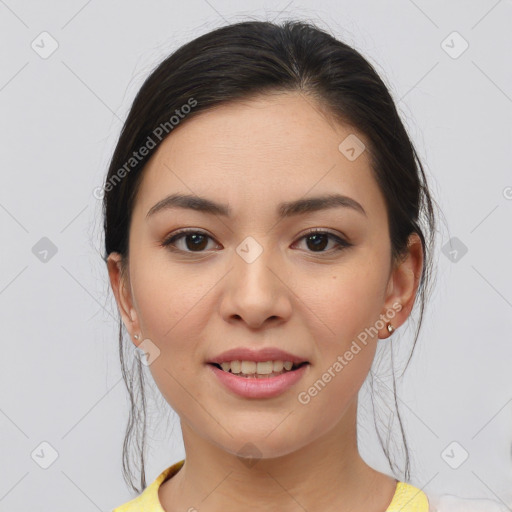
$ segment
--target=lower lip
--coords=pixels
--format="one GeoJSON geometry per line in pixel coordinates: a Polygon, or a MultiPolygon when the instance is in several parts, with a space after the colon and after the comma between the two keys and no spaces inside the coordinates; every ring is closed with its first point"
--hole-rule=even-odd
{"type": "Polygon", "coordinates": [[[225,371],[218,368],[211,364],[207,365],[214,373],[223,385],[224,384],[231,391],[241,396],[248,398],[271,398],[279,395],[291,387],[299,381],[307,370],[309,364],[305,364],[296,370],[286,372],[278,376],[263,378],[251,378],[241,377],[225,371]]]}

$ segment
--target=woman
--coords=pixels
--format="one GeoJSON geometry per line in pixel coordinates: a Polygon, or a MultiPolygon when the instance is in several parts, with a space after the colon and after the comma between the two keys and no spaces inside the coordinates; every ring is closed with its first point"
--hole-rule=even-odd
{"type": "Polygon", "coordinates": [[[308,23],[245,22],[223,27],[198,38],[178,49],[152,72],[135,98],[114,153],[104,188],[105,259],[121,318],[132,342],[124,343],[120,324],[121,363],[133,406],[123,458],[126,479],[140,495],[115,511],[246,510],[405,512],[430,510],[426,494],[409,483],[408,456],[402,478],[384,446],[392,470],[389,475],[373,469],[359,455],[356,430],[358,392],[370,371],[379,339],[389,344],[395,332],[407,321],[415,304],[420,303],[419,333],[428,286],[435,227],[434,206],[423,169],[387,89],[371,65],[352,48],[308,23]],[[140,452],[140,487],[133,484],[126,447],[137,425],[145,432],[145,400],[139,410],[135,388],[144,383],[143,366],[147,366],[165,400],[180,417],[186,458],[167,467],[148,487],[145,482],[143,443],[140,452]],[[124,364],[130,346],[144,354],[131,375],[124,364]]]}

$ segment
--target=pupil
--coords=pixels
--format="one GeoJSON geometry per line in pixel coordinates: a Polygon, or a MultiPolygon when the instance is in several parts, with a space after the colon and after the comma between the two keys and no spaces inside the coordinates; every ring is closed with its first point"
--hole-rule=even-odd
{"type": "Polygon", "coordinates": [[[308,237],[308,241],[314,240],[314,244],[313,247],[321,250],[325,248],[326,244],[325,243],[327,239],[327,235],[323,234],[313,234],[308,237]],[[324,240],[319,240],[319,239],[323,239],[324,240]]]}
{"type": "Polygon", "coordinates": [[[206,238],[204,235],[198,234],[191,234],[186,237],[187,243],[187,249],[194,249],[194,248],[198,249],[202,249],[205,247],[202,247],[201,242],[205,242],[206,238]],[[195,240],[194,241],[193,245],[192,245],[187,242],[191,239],[195,240]]]}

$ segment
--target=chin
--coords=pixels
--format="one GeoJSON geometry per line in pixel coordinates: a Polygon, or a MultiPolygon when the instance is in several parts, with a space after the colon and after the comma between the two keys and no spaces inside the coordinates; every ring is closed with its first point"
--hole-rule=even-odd
{"type": "Polygon", "coordinates": [[[252,432],[242,428],[239,432],[229,430],[233,437],[228,437],[225,442],[215,443],[221,448],[232,455],[239,457],[243,463],[246,458],[248,462],[264,459],[274,459],[279,457],[283,457],[298,450],[302,447],[307,444],[307,440],[301,439],[294,440],[290,432],[284,431],[278,435],[275,430],[272,432],[273,427],[262,432],[252,432]]]}

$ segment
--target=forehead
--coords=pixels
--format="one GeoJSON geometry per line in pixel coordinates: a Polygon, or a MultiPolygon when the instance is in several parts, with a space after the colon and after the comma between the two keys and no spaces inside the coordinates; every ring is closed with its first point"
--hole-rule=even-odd
{"type": "Polygon", "coordinates": [[[146,166],[136,206],[142,209],[144,214],[167,194],[175,192],[200,195],[232,204],[234,209],[253,207],[252,215],[258,205],[266,206],[296,199],[305,196],[337,192],[355,198],[370,213],[381,214],[384,203],[370,167],[368,151],[364,151],[355,159],[347,157],[346,148],[358,140],[367,146],[365,137],[354,129],[327,119],[313,99],[298,93],[288,93],[262,96],[257,98],[225,104],[185,120],[164,140],[146,166]]]}

